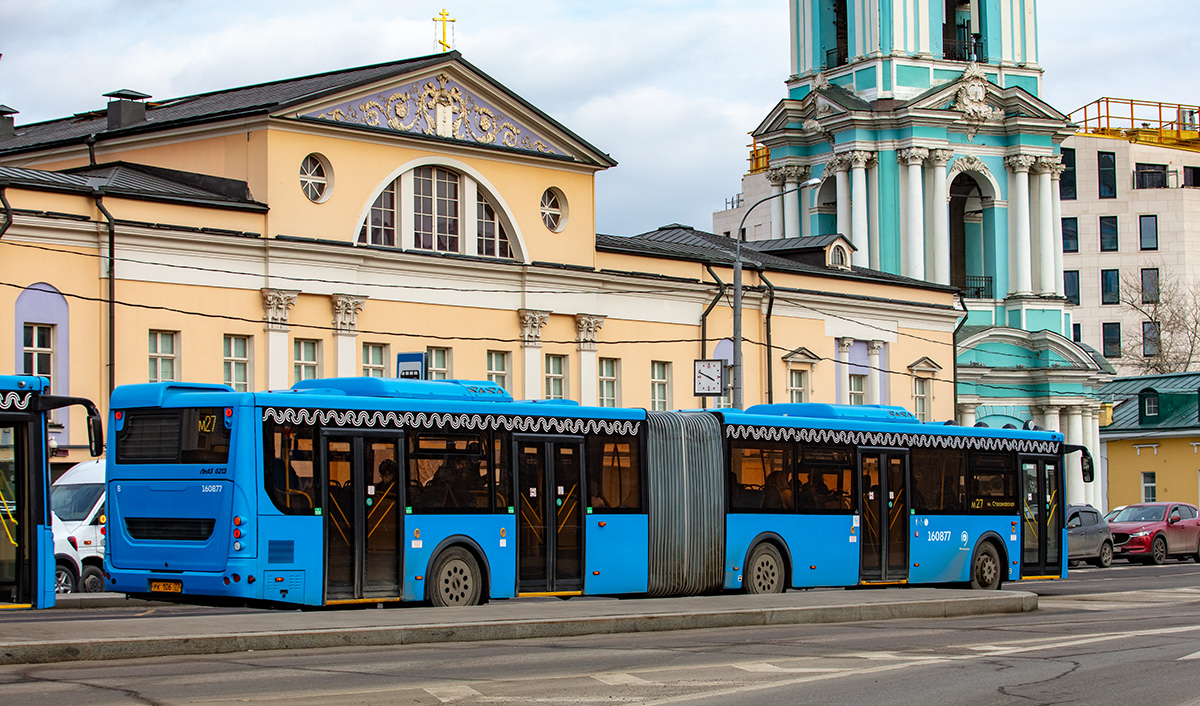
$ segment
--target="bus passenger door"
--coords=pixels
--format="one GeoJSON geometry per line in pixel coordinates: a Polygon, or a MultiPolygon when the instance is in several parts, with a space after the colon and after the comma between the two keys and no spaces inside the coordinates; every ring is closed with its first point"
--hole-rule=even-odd
{"type": "Polygon", "coordinates": [[[583,589],[583,507],[581,499],[583,485],[582,442],[578,439],[526,437],[517,436],[515,440],[518,500],[518,592],[525,594],[577,594],[583,589]]]}
{"type": "Polygon", "coordinates": [[[40,487],[41,478],[36,453],[25,442],[29,425],[21,423],[0,423],[0,606],[34,604],[34,580],[36,569],[33,555],[34,537],[33,527],[36,516],[31,510],[31,487],[40,487]]]}
{"type": "Polygon", "coordinates": [[[328,479],[325,502],[325,598],[328,603],[363,600],[395,599],[400,597],[401,577],[401,555],[399,539],[402,533],[403,509],[402,486],[397,481],[402,439],[394,435],[356,435],[333,432],[323,435],[322,459],[328,479]]]}
{"type": "Polygon", "coordinates": [[[1064,520],[1058,507],[1061,503],[1060,470],[1054,459],[1021,457],[1022,529],[1022,545],[1021,572],[1022,578],[1042,576],[1060,576],[1062,569],[1062,532],[1064,520]]]}
{"type": "Polygon", "coordinates": [[[895,451],[859,451],[859,465],[861,477],[860,520],[860,582],[905,582],[908,577],[908,526],[909,522],[908,457],[906,453],[895,451]]]}

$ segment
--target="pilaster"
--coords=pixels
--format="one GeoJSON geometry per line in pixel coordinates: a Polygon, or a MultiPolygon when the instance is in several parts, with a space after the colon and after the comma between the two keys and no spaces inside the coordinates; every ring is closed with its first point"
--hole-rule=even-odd
{"type": "Polygon", "coordinates": [[[261,288],[263,302],[266,337],[267,387],[272,390],[287,389],[290,385],[289,316],[290,309],[295,305],[300,292],[296,290],[286,290],[270,288],[261,288]]]}

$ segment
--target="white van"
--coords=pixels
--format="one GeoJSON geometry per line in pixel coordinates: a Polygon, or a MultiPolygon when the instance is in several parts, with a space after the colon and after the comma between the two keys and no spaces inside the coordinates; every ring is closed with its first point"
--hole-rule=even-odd
{"type": "Polygon", "coordinates": [[[71,468],[53,483],[51,490],[51,510],[62,523],[54,523],[55,541],[58,546],[60,530],[66,533],[66,541],[76,550],[80,567],[75,586],[75,591],[90,592],[101,592],[106,589],[103,576],[105,481],[105,460],[101,458],[80,463],[71,468]]]}

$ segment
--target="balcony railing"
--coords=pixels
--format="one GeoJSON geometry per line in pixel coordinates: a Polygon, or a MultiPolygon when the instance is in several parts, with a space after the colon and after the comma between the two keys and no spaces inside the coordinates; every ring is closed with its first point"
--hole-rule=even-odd
{"type": "Polygon", "coordinates": [[[951,285],[963,290],[964,297],[970,299],[994,299],[993,282],[992,276],[973,276],[969,275],[961,278],[952,278],[951,285]]]}
{"type": "Polygon", "coordinates": [[[958,61],[972,61],[983,63],[987,61],[982,38],[967,37],[954,39],[947,38],[943,40],[943,48],[944,56],[947,60],[958,61]]]}

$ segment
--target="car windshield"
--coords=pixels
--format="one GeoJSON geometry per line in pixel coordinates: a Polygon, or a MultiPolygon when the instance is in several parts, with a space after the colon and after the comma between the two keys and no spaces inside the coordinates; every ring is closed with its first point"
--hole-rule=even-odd
{"type": "Polygon", "coordinates": [[[1131,506],[1123,509],[1110,519],[1111,522],[1144,522],[1163,521],[1165,513],[1165,507],[1161,506],[1131,506]]]}
{"type": "Polygon", "coordinates": [[[104,491],[104,486],[101,482],[94,484],[78,484],[52,485],[51,502],[53,512],[64,522],[85,520],[104,491]]]}

